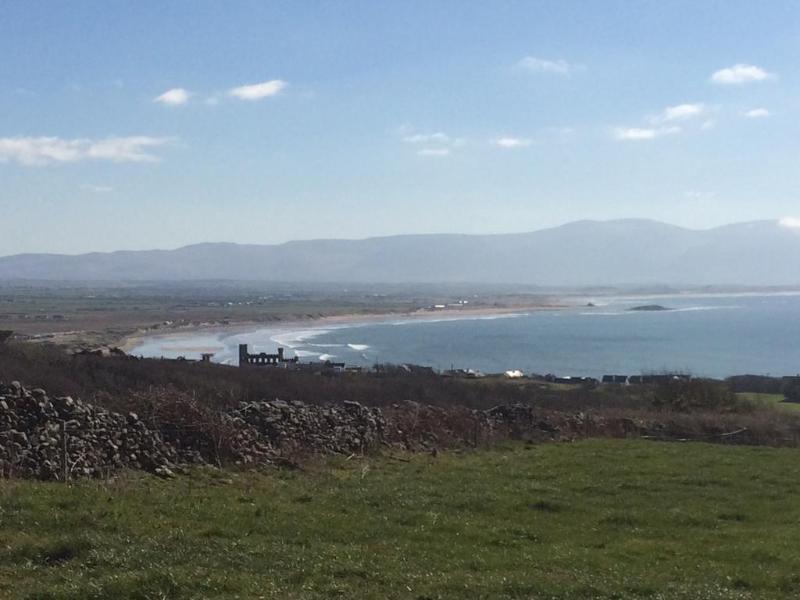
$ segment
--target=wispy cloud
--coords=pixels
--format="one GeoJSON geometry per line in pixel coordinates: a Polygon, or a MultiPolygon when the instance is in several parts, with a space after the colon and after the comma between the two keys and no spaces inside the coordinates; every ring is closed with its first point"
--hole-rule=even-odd
{"type": "Polygon", "coordinates": [[[441,132],[427,134],[419,133],[408,134],[403,136],[403,141],[408,143],[417,144],[437,143],[444,144],[451,144],[453,140],[446,134],[441,132]]]}
{"type": "Polygon", "coordinates": [[[114,162],[156,162],[161,159],[149,151],[170,142],[172,138],[141,136],[113,137],[94,140],[82,138],[74,139],[64,139],[56,137],[18,137],[0,138],[0,162],[14,162],[27,166],[39,166],[60,163],[73,163],[88,160],[98,160],[114,162]]]}
{"type": "Polygon", "coordinates": [[[83,190],[90,191],[96,193],[109,193],[114,191],[114,187],[104,185],[84,184],[79,187],[83,190]]]}
{"type": "Polygon", "coordinates": [[[795,229],[800,229],[800,218],[796,217],[784,217],[779,220],[779,225],[783,227],[795,229]]]}
{"type": "Polygon", "coordinates": [[[492,144],[497,147],[507,149],[514,149],[531,146],[532,142],[530,139],[513,137],[500,137],[491,141],[492,144]]]}
{"type": "Polygon", "coordinates": [[[656,138],[679,133],[682,129],[673,125],[668,127],[650,128],[616,128],[613,133],[614,139],[621,141],[639,141],[656,139],[656,138]]]}
{"type": "Polygon", "coordinates": [[[229,90],[228,94],[233,97],[243,100],[249,101],[253,101],[277,95],[288,85],[285,81],[279,80],[272,80],[264,82],[240,86],[229,90]]]}
{"type": "Polygon", "coordinates": [[[441,131],[437,131],[430,133],[417,131],[412,127],[408,125],[402,125],[395,132],[403,143],[418,146],[426,146],[416,151],[419,156],[440,157],[450,156],[453,149],[460,148],[466,144],[466,139],[455,137],[441,131]]]}
{"type": "MultiPolygon", "coordinates": [[[[277,95],[287,87],[288,83],[281,80],[272,80],[264,82],[240,86],[230,89],[223,93],[217,92],[209,95],[201,94],[201,96],[206,95],[205,104],[213,106],[219,104],[221,99],[224,95],[241,100],[254,101],[277,95]]],[[[194,94],[183,88],[173,88],[154,98],[153,101],[160,104],[170,106],[179,106],[187,104],[194,94]]]]}
{"type": "MultiPolygon", "coordinates": [[[[701,117],[708,117],[712,111],[708,106],[702,103],[683,103],[675,105],[668,106],[659,112],[645,118],[649,126],[641,127],[617,127],[612,130],[612,137],[619,141],[638,141],[651,140],[665,136],[677,134],[683,131],[684,124],[688,126],[688,122],[701,117]]],[[[700,125],[700,129],[708,129],[714,126],[714,120],[706,118],[704,122],[700,125]]]]}
{"type": "Polygon", "coordinates": [[[153,99],[154,102],[170,106],[177,106],[186,104],[189,100],[190,94],[185,88],[174,88],[167,91],[153,99]]]}
{"type": "Polygon", "coordinates": [[[517,63],[518,67],[537,73],[545,73],[556,74],[565,76],[577,70],[582,68],[582,66],[572,64],[562,59],[553,60],[530,56],[526,56],[517,63]]]}
{"type": "Polygon", "coordinates": [[[417,151],[418,156],[434,157],[445,157],[451,155],[451,150],[448,148],[424,148],[417,151]]]}
{"type": "Polygon", "coordinates": [[[766,108],[756,108],[748,110],[743,115],[748,118],[763,118],[771,116],[772,113],[766,108]]]}
{"type": "Polygon", "coordinates": [[[758,66],[740,63],[729,67],[718,70],[712,74],[710,79],[713,83],[725,85],[734,85],[768,80],[773,79],[777,76],[769,72],[758,66]]]}
{"type": "Polygon", "coordinates": [[[683,121],[704,115],[709,111],[703,103],[685,103],[673,106],[669,106],[662,111],[659,115],[652,119],[655,122],[666,122],[683,121]]]}

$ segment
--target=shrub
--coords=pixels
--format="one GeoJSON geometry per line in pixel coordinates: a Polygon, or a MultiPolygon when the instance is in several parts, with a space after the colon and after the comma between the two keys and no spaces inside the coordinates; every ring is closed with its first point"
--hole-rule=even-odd
{"type": "Polygon", "coordinates": [[[788,402],[800,402],[800,377],[788,377],[784,379],[781,391],[788,402]]]}
{"type": "Polygon", "coordinates": [[[719,381],[704,379],[675,379],[657,384],[653,389],[653,404],[657,409],[681,412],[687,412],[695,410],[709,410],[730,411],[740,408],[735,395],[727,384],[719,381]]]}

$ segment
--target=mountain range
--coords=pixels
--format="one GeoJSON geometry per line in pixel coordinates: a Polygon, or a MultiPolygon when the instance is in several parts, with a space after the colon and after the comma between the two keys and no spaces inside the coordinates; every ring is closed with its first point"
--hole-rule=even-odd
{"type": "Polygon", "coordinates": [[[607,221],[580,221],[528,233],[485,235],[434,234],[404,235],[353,240],[331,239],[296,241],[275,245],[249,245],[230,243],[203,243],[170,250],[123,251],[74,255],[46,254],[22,254],[0,257],[0,280],[135,281],[240,280],[294,282],[439,283],[511,283],[548,286],[641,285],[690,285],[787,286],[800,285],[800,230],[794,221],[759,221],[733,224],[705,230],[694,230],[649,220],[628,219],[607,221]]]}

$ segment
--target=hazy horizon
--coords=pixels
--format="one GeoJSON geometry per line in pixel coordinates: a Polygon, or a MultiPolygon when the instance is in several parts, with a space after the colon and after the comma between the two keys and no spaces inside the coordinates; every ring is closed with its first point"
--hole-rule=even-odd
{"type": "Polygon", "coordinates": [[[799,218],[800,148],[799,6],[791,3],[693,2],[488,4],[451,2],[380,5],[365,2],[317,3],[161,3],[146,1],[134,5],[79,3],[4,3],[0,8],[0,50],[4,58],[0,102],[0,206],[6,226],[0,240],[0,256],[32,252],[78,253],[121,249],[174,248],[202,241],[271,244],[300,239],[353,239],[409,233],[497,234],[538,230],[577,220],[635,217],[701,228],[762,219],[799,218]]]}
{"type": "Polygon", "coordinates": [[[178,280],[221,279],[310,282],[416,283],[513,283],[558,286],[605,285],[609,284],[728,285],[750,286],[795,285],[800,281],[800,222],[793,219],[738,223],[705,230],[689,229],[649,220],[576,221],[562,226],[518,234],[478,235],[419,235],[345,239],[299,240],[289,244],[268,245],[236,244],[205,244],[185,246],[179,249],[85,254],[81,255],[33,254],[0,257],[0,279],[101,280],[178,280]]]}
{"type": "Polygon", "coordinates": [[[466,236],[484,237],[524,235],[549,230],[555,230],[573,225],[585,223],[610,224],[615,223],[650,223],[677,228],[692,232],[703,232],[732,226],[754,224],[775,224],[780,228],[800,231],[800,220],[792,217],[759,219],[754,221],[724,223],[707,227],[691,227],[648,218],[628,217],[613,219],[579,219],[536,229],[515,231],[475,233],[434,231],[428,232],[406,232],[384,235],[357,237],[334,237],[300,238],[274,242],[242,242],[235,240],[201,240],[170,247],[128,248],[122,247],[105,250],[92,249],[79,252],[40,252],[34,251],[2,255],[0,258],[7,258],[22,254],[55,254],[67,256],[78,256],[88,254],[105,254],[123,252],[172,251],[195,246],[214,245],[267,246],[280,246],[297,242],[353,241],[353,242],[405,237],[466,236]]]}

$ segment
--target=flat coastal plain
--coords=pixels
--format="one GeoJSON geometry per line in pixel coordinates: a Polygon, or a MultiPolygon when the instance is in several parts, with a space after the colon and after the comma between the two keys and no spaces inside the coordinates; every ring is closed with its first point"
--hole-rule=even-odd
{"type": "Polygon", "coordinates": [[[234,331],[272,324],[287,326],[313,323],[320,326],[385,319],[387,317],[422,318],[509,313],[560,307],[561,301],[543,294],[458,290],[352,289],[312,289],[271,286],[267,288],[253,284],[132,285],[127,287],[102,285],[24,284],[7,284],[0,285],[0,329],[14,330],[18,336],[35,341],[47,341],[72,348],[111,345],[131,349],[143,336],[223,328],[234,331]]]}

